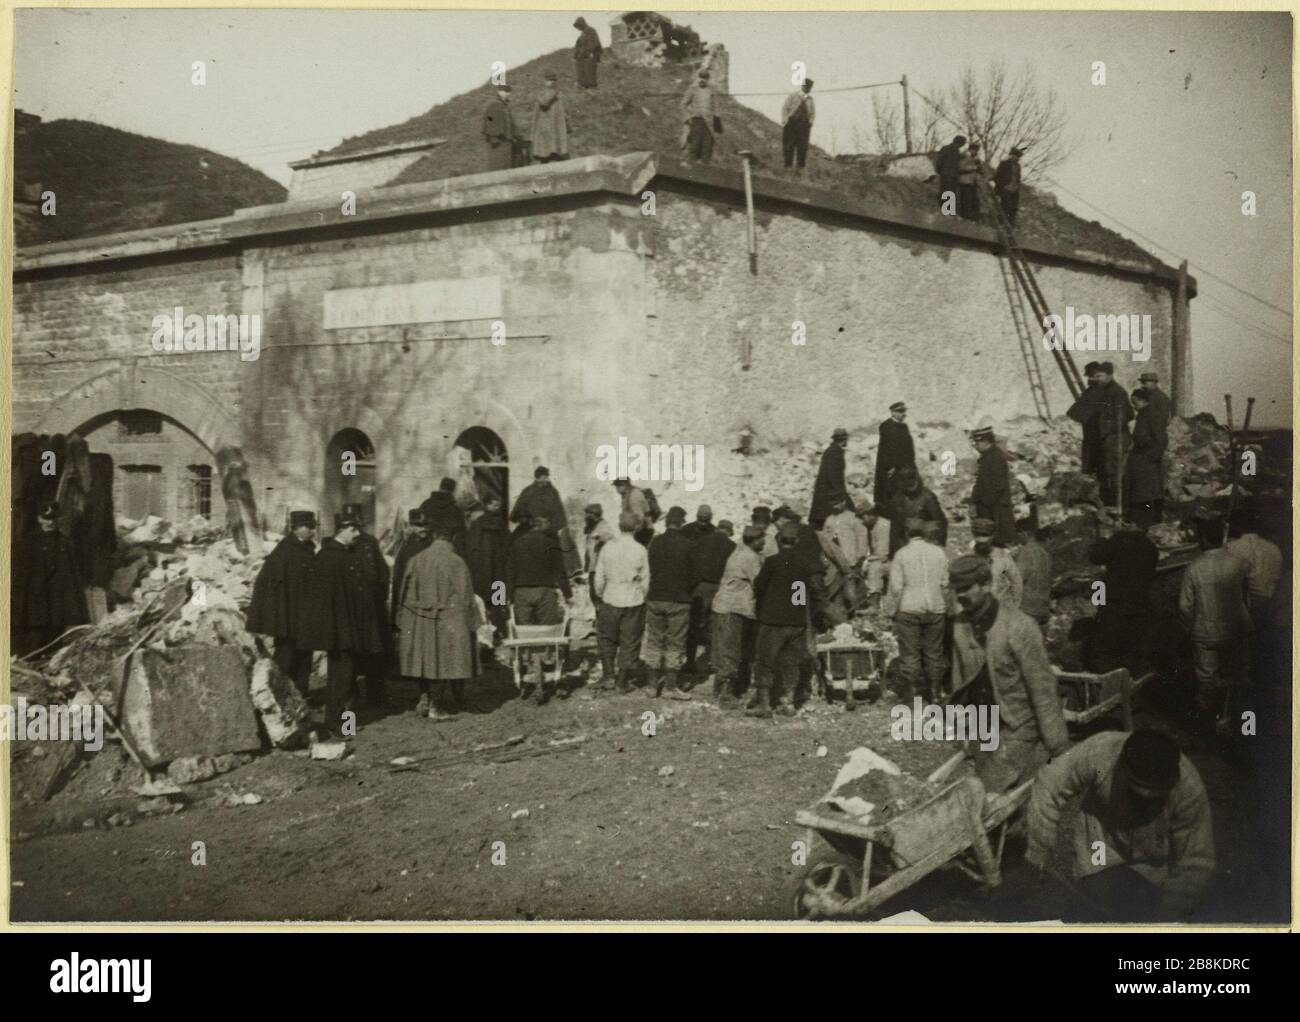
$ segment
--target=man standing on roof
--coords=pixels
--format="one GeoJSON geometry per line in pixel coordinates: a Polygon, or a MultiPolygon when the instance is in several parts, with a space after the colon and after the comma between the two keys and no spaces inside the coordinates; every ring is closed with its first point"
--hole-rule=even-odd
{"type": "Polygon", "coordinates": [[[574,47],[574,58],[576,67],[577,83],[580,88],[587,89],[597,87],[597,69],[603,49],[597,32],[582,17],[578,17],[572,25],[581,32],[574,47]]]}
{"type": "Polygon", "coordinates": [[[1021,169],[1020,158],[1025,150],[1020,147],[1013,147],[1006,158],[1001,161],[996,171],[994,181],[996,197],[1009,224],[1015,226],[1020,201],[1021,169]]]}
{"type": "Polygon", "coordinates": [[[483,115],[482,132],[487,147],[485,169],[489,171],[509,169],[515,165],[516,144],[520,137],[509,105],[511,86],[504,84],[496,85],[496,95],[489,100],[483,115]]]}
{"type": "Polygon", "coordinates": [[[961,218],[978,222],[980,218],[980,180],[985,169],[980,157],[980,143],[971,142],[966,152],[960,155],[959,170],[959,211],[961,218]]]}
{"type": "Polygon", "coordinates": [[[810,94],[814,84],[812,78],[804,78],[800,89],[791,93],[784,102],[782,110],[784,164],[787,169],[794,166],[803,171],[805,166],[811,129],[815,119],[815,103],[810,94]]]}
{"type": "Polygon", "coordinates": [[[722,131],[721,119],[714,112],[713,96],[709,71],[699,70],[695,85],[688,87],[683,99],[683,119],[686,131],[685,146],[692,161],[707,163],[711,161],[714,144],[714,134],[722,131]]]}
{"type": "Polygon", "coordinates": [[[940,181],[939,202],[941,209],[945,206],[946,196],[951,195],[953,200],[952,210],[956,210],[956,201],[958,197],[961,156],[961,149],[967,142],[966,136],[958,134],[951,142],[940,149],[935,156],[935,168],[940,181]]]}
{"type": "Polygon", "coordinates": [[[567,116],[563,99],[558,90],[558,73],[549,69],[544,75],[545,85],[535,102],[531,127],[531,157],[535,162],[544,163],[568,159],[568,131],[567,116]]]}

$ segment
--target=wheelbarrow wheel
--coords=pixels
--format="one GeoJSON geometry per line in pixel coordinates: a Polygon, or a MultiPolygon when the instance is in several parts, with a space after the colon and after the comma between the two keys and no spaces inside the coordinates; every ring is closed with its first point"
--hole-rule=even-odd
{"type": "Polygon", "coordinates": [[[858,897],[861,891],[862,860],[848,853],[830,851],[821,855],[810,864],[801,878],[794,897],[794,911],[797,919],[815,919],[845,905],[858,897]]]}

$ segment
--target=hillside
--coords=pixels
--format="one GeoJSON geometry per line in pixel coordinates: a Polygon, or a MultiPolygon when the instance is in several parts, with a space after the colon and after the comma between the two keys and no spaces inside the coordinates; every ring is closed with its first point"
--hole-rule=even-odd
{"type": "MultiPolygon", "coordinates": [[[[516,115],[526,132],[531,117],[532,99],[541,88],[545,71],[555,69],[568,112],[571,156],[653,150],[676,154],[681,151],[680,99],[693,73],[690,65],[668,63],[658,68],[619,64],[608,54],[600,67],[600,88],[584,92],[577,89],[571,52],[566,49],[543,56],[509,71],[516,115]]],[[[408,168],[392,184],[402,184],[481,172],[484,168],[480,125],[484,105],[494,90],[486,83],[406,121],[346,140],[328,153],[338,155],[435,137],[448,141],[408,168]]],[[[1021,207],[1020,237],[1070,247],[1108,257],[1158,264],[1156,259],[1137,245],[1094,222],[1081,220],[1047,199],[1028,192],[1021,207]]],[[[829,154],[813,146],[803,180],[812,185],[889,204],[931,210],[934,206],[934,189],[922,182],[870,173],[866,167],[832,159],[829,154]]],[[[738,166],[737,151],[749,149],[757,155],[759,175],[790,177],[782,165],[780,125],[729,96],[719,96],[716,107],[725,127],[714,152],[714,164],[738,166]]]]}
{"type": "Polygon", "coordinates": [[[82,120],[39,122],[15,138],[15,191],[33,183],[56,194],[57,215],[19,218],[16,222],[17,244],[29,245],[224,216],[241,207],[284,201],[286,190],[275,181],[239,161],[198,147],[177,144],[82,120]]]}

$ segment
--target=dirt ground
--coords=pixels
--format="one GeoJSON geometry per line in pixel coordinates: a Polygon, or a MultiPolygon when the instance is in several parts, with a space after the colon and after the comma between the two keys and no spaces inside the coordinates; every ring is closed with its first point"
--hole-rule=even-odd
{"type": "MultiPolygon", "coordinates": [[[[87,762],[50,803],[17,808],[12,822],[12,917],[15,921],[274,920],[789,920],[801,867],[792,862],[792,844],[806,837],[793,815],[825,794],[849,751],[865,743],[921,777],[953,751],[943,744],[894,742],[884,701],[852,714],[814,698],[796,719],[756,720],[712,707],[701,687],[690,702],[653,699],[648,693],[604,694],[582,687],[541,707],[515,699],[509,676],[497,670],[476,684],[471,711],[443,724],[414,717],[415,687],[392,683],[382,711],[364,711],[351,757],[341,762],[313,761],[303,753],[273,752],[171,799],[145,804],[128,789],[139,777],[113,743],[87,762]],[[261,803],[227,808],[222,798],[253,793],[261,803]],[[192,864],[194,842],[203,842],[207,865],[192,864]],[[657,714],[654,736],[642,734],[645,713],[657,714]],[[422,761],[400,770],[389,762],[404,755],[422,761]],[[517,743],[477,753],[471,749],[512,739],[517,743]]],[[[1280,919],[1287,877],[1267,867],[1285,857],[1259,836],[1260,799],[1243,796],[1259,766],[1207,754],[1196,757],[1214,804],[1220,868],[1204,919],[1280,919]]],[[[1003,888],[991,899],[955,869],[942,871],[885,905],[877,917],[914,907],[935,920],[1037,918],[1016,896],[1025,880],[1017,841],[1008,841],[1003,888]]]]}

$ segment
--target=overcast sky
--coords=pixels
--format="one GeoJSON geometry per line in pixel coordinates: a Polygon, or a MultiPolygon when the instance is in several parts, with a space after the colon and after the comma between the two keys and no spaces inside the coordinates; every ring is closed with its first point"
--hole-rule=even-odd
{"type": "MultiPolygon", "coordinates": [[[[673,17],[730,50],[732,92],[771,92],[788,88],[791,61],[804,60],[820,94],[813,142],[833,151],[848,151],[870,122],[870,92],[822,93],[826,89],[896,79],[905,73],[921,91],[937,92],[966,64],[1031,61],[1045,83],[1058,92],[1079,147],[1052,175],[1061,205],[1132,237],[1169,263],[1188,258],[1201,290],[1193,304],[1192,333],[1197,406],[1222,418],[1224,393],[1232,392],[1238,409],[1253,394],[1259,425],[1291,425],[1291,317],[1229,286],[1242,288],[1273,306],[1291,309],[1291,22],[1286,14],[1173,13],[751,14],[681,12],[673,17]],[[1257,194],[1258,216],[1242,216],[1242,191],[1257,194]],[[1106,64],[1106,85],[1091,84],[1092,63],[1106,64]]],[[[572,15],[561,13],[21,10],[16,12],[16,106],[46,119],[78,118],[230,154],[287,184],[289,163],[358,133],[404,120],[486,80],[493,60],[515,65],[573,43],[572,15]],[[190,85],[192,61],[207,60],[207,86],[190,85]]],[[[611,12],[585,13],[608,44],[611,12]]],[[[775,116],[780,98],[742,100],[775,116]]]]}

